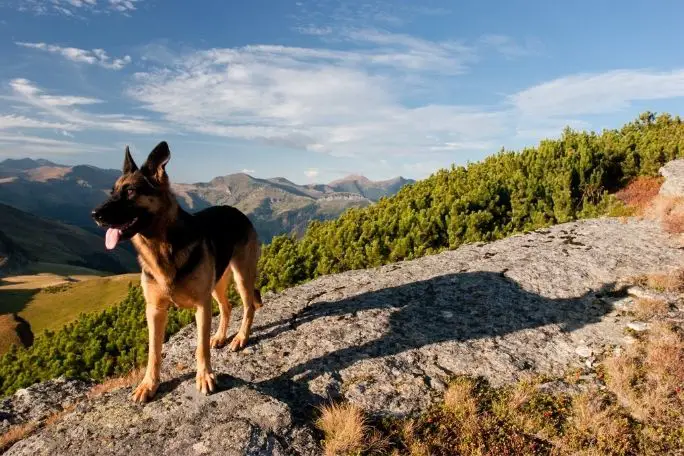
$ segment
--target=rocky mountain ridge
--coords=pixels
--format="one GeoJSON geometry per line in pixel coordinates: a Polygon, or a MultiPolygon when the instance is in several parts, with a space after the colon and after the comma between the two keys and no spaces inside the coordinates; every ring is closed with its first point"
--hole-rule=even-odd
{"type": "MultiPolygon", "coordinates": [[[[353,176],[328,184],[298,185],[284,178],[259,179],[243,173],[237,173],[217,177],[205,183],[172,184],[181,206],[190,211],[197,211],[213,205],[225,204],[235,206],[247,213],[258,228],[262,241],[267,242],[275,235],[292,232],[302,233],[311,219],[324,220],[337,217],[347,208],[367,206],[384,196],[389,196],[397,192],[401,187],[414,181],[401,177],[385,181],[372,182],[364,177],[353,176]]],[[[88,165],[66,166],[43,160],[21,159],[8,159],[0,163],[0,202],[39,216],[51,218],[99,233],[89,216],[92,208],[99,204],[120,174],[118,170],[100,168],[88,165]]]]}

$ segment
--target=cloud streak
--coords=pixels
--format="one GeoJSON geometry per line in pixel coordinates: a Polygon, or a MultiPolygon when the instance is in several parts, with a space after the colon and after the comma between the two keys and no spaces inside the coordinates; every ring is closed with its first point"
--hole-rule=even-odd
{"type": "Polygon", "coordinates": [[[83,13],[92,13],[96,14],[111,13],[129,14],[137,9],[136,5],[142,0],[8,0],[5,4],[20,11],[32,13],[38,15],[58,14],[68,17],[75,17],[83,13]]]}
{"type": "Polygon", "coordinates": [[[132,62],[132,58],[128,55],[113,59],[109,57],[105,50],[96,48],[97,49],[88,50],[71,47],[66,47],[40,42],[36,43],[26,42],[15,42],[18,46],[42,51],[59,55],[75,63],[83,64],[96,65],[109,70],[120,70],[132,62]]]}
{"type": "Polygon", "coordinates": [[[95,98],[65,95],[49,95],[30,81],[25,79],[15,79],[10,82],[13,100],[31,107],[45,118],[50,118],[59,123],[52,125],[47,123],[42,127],[40,121],[34,121],[25,117],[9,116],[4,117],[8,123],[10,118],[15,122],[17,127],[31,128],[57,128],[67,131],[75,131],[88,129],[117,131],[133,134],[149,134],[165,132],[166,129],[141,117],[127,116],[119,114],[101,114],[87,113],[80,110],[78,106],[103,102],[95,98]],[[35,126],[31,127],[30,122],[35,122],[35,126]],[[22,121],[24,125],[19,125],[22,121]]]}
{"type": "Polygon", "coordinates": [[[684,68],[663,72],[644,70],[617,70],[601,73],[585,73],[560,78],[525,89],[509,97],[509,102],[523,115],[538,117],[561,117],[610,113],[628,109],[633,101],[659,100],[684,96],[684,68]]]}
{"type": "Polygon", "coordinates": [[[15,134],[6,134],[0,131],[0,148],[3,152],[3,156],[24,157],[50,156],[61,155],[71,155],[84,153],[101,152],[111,151],[114,148],[97,145],[81,143],[72,141],[53,139],[35,136],[15,134]]]}
{"type": "Polygon", "coordinates": [[[430,105],[407,107],[400,98],[409,91],[402,79],[412,73],[418,81],[434,73],[444,75],[459,74],[465,70],[472,55],[469,47],[455,41],[433,42],[406,35],[374,30],[347,30],[342,37],[353,48],[342,50],[330,46],[311,48],[265,45],[204,50],[187,53],[161,69],[137,74],[128,94],[146,108],[160,114],[168,121],[188,130],[211,135],[254,140],[276,145],[344,156],[366,153],[416,154],[429,149],[457,142],[475,142],[503,131],[501,113],[466,106],[430,105]]]}

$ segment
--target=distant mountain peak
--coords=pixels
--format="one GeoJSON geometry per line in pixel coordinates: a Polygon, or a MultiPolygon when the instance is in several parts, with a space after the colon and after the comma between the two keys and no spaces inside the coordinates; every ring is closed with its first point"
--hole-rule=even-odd
{"type": "Polygon", "coordinates": [[[0,167],[13,169],[18,170],[28,170],[46,166],[55,167],[67,167],[64,165],[60,165],[45,159],[35,159],[29,158],[13,159],[9,158],[0,162],[0,167]]]}
{"type": "Polygon", "coordinates": [[[366,184],[373,182],[366,177],[362,175],[356,174],[351,174],[339,179],[335,180],[329,183],[330,186],[336,185],[344,183],[355,182],[366,184]]]}

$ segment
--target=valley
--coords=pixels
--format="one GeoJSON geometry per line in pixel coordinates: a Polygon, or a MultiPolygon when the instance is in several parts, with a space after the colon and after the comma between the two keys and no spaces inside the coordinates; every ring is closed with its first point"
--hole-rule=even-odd
{"type": "Polygon", "coordinates": [[[139,273],[111,275],[106,272],[70,265],[37,262],[29,264],[20,274],[0,278],[0,354],[5,353],[12,344],[29,345],[33,338],[42,334],[45,330],[57,331],[83,313],[90,313],[100,311],[122,300],[126,295],[130,284],[139,285],[139,273]]]}
{"type": "MultiPolygon", "coordinates": [[[[129,283],[139,284],[138,265],[130,242],[110,252],[104,249],[103,233],[90,219],[90,210],[102,201],[120,172],[86,165],[66,166],[42,159],[7,159],[0,164],[0,354],[5,353],[13,343],[24,345],[45,330],[56,331],[83,313],[97,312],[122,300],[126,295],[129,283]]],[[[361,176],[351,176],[328,184],[312,185],[298,185],[284,178],[258,179],[243,173],[214,178],[207,183],[173,184],[173,188],[182,207],[191,212],[215,205],[233,205],[244,211],[253,221],[263,242],[283,233],[303,234],[310,221],[333,219],[349,208],[367,207],[385,196],[390,196],[412,180],[400,178],[375,183],[361,176]]]]}
{"type": "MultiPolygon", "coordinates": [[[[298,185],[284,178],[259,179],[243,173],[238,173],[216,177],[208,182],[187,184],[172,182],[172,187],[182,207],[190,212],[200,210],[213,205],[232,205],[246,213],[256,226],[262,242],[268,243],[273,236],[286,233],[302,234],[311,220],[326,220],[335,218],[348,208],[369,206],[383,197],[394,195],[403,186],[415,181],[401,177],[376,182],[354,175],[326,184],[298,185]]],[[[110,190],[120,171],[85,165],[67,166],[40,159],[10,159],[0,162],[0,202],[37,216],[56,220],[99,235],[101,232],[90,219],[90,210],[99,204],[110,190]]]]}

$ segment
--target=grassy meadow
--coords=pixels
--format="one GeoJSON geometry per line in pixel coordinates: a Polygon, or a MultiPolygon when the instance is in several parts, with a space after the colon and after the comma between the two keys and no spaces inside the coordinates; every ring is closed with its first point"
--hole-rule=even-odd
{"type": "Polygon", "coordinates": [[[34,263],[23,274],[0,279],[0,354],[5,353],[13,343],[22,343],[18,334],[19,324],[14,314],[28,323],[34,336],[38,336],[46,330],[56,331],[77,318],[80,314],[100,311],[119,302],[126,296],[129,283],[139,284],[139,274],[126,274],[109,276],[104,272],[82,267],[49,263],[34,263]]]}

